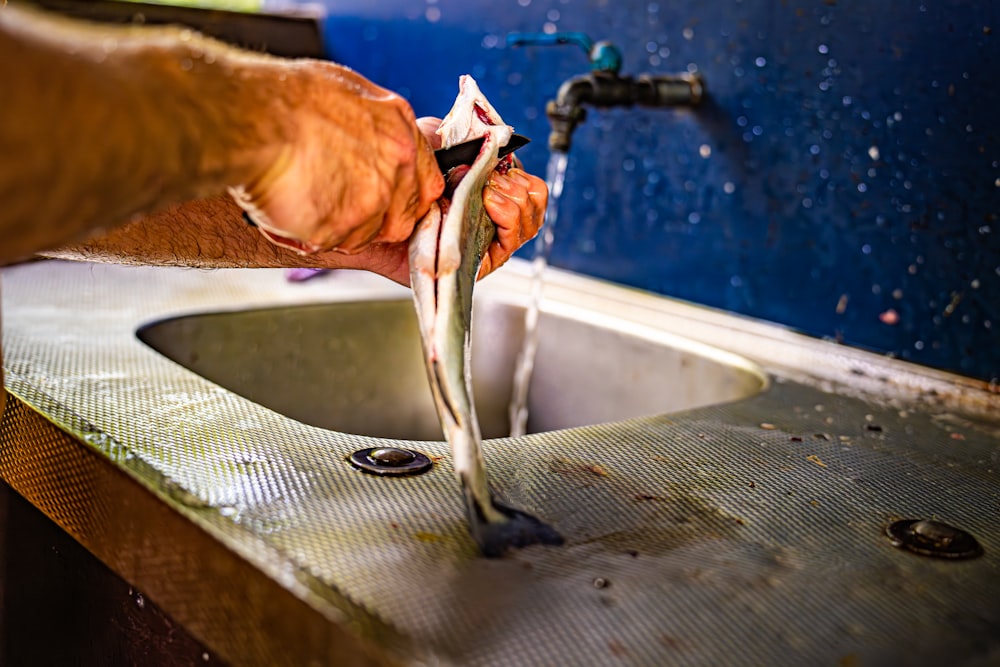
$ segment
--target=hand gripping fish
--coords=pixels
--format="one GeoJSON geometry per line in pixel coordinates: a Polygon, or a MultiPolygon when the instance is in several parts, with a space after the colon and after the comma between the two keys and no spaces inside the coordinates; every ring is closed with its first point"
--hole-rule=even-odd
{"type": "Polygon", "coordinates": [[[561,544],[563,539],[551,528],[530,515],[497,502],[490,492],[481,446],[481,436],[473,401],[470,364],[470,335],[473,289],[483,255],[495,235],[495,226],[484,211],[483,190],[492,171],[511,167],[511,156],[498,159],[498,148],[507,144],[512,132],[481,92],[471,76],[460,77],[460,91],[454,105],[437,130],[445,148],[480,137],[486,137],[479,154],[471,166],[457,166],[446,175],[446,192],[417,226],[408,246],[411,280],[429,380],[444,434],[452,449],[455,472],[462,486],[471,533],[485,556],[501,556],[508,547],[521,547],[536,543],[561,544]]]}

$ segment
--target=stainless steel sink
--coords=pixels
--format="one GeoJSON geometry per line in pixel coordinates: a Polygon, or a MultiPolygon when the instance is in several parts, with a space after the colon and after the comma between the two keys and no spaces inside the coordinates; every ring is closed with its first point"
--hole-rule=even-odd
{"type": "MultiPolygon", "coordinates": [[[[141,327],[137,337],[157,351],[206,378],[261,405],[306,424],[352,434],[414,440],[441,440],[441,432],[433,406],[421,357],[418,328],[410,299],[329,303],[176,317],[141,327]]],[[[530,391],[529,434],[676,411],[748,397],[759,392],[767,382],[762,372],[745,359],[692,341],[585,310],[541,313],[539,327],[539,350],[530,391]]],[[[509,433],[508,409],[515,360],[524,336],[524,306],[491,297],[479,297],[474,311],[473,366],[475,398],[484,437],[503,437],[509,433]]]]}
{"type": "MultiPolygon", "coordinates": [[[[179,623],[195,629],[213,655],[233,664],[339,664],[348,660],[507,666],[523,655],[543,664],[586,664],[617,659],[637,664],[834,664],[850,654],[888,663],[986,664],[998,652],[1000,521],[997,511],[1000,395],[993,386],[807,336],[776,326],[550,268],[545,284],[540,357],[532,394],[534,432],[663,412],[671,416],[495,441],[484,447],[497,493],[555,526],[568,540],[562,549],[526,549],[499,561],[478,559],[467,530],[447,448],[431,411],[408,290],[369,273],[346,271],[291,285],[277,269],[213,271],[40,262],[3,268],[4,367],[9,390],[0,468],[4,480],[179,623]],[[937,561],[891,546],[884,528],[896,518],[933,517],[974,535],[984,555],[964,562],[937,561]],[[342,431],[434,440],[413,445],[439,461],[420,477],[392,479],[360,474],[345,460],[351,451],[385,442],[342,431]],[[760,392],[733,405],[679,411],[760,392]]],[[[530,263],[515,259],[477,287],[474,374],[487,435],[504,435],[514,353],[520,344],[523,310],[532,290],[530,263]]]]}

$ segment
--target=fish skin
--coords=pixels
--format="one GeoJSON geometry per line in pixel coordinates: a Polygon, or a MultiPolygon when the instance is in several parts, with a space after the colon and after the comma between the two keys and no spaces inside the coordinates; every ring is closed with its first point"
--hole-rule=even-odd
{"type": "Polygon", "coordinates": [[[473,290],[484,254],[497,230],[485,211],[482,193],[493,170],[509,168],[511,158],[498,159],[498,147],[505,145],[513,131],[487,101],[470,75],[460,77],[459,96],[438,130],[444,148],[481,136],[487,136],[479,155],[466,172],[461,166],[448,173],[449,189],[458,180],[453,192],[446,194],[417,225],[409,245],[411,281],[431,390],[445,437],[451,446],[455,472],[462,486],[470,530],[482,553],[489,557],[500,557],[509,548],[539,543],[557,545],[564,542],[557,532],[531,515],[497,502],[490,491],[472,390],[470,358],[473,290]]]}

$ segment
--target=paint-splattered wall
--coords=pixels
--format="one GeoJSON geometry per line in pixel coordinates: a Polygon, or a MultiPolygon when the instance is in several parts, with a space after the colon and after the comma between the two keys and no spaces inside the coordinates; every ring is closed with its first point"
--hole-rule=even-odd
{"type": "Polygon", "coordinates": [[[624,51],[624,73],[698,71],[706,78],[710,101],[695,113],[632,110],[592,112],[575,135],[552,261],[558,266],[788,325],[799,330],[989,380],[1000,377],[1000,222],[996,221],[1000,199],[1000,33],[996,2],[872,2],[864,0],[619,0],[387,1],[327,0],[326,39],[331,57],[408,96],[419,115],[444,113],[454,97],[458,74],[472,73],[508,122],[537,140],[522,153],[531,171],[545,173],[545,104],[565,78],[587,71],[585,54],[571,47],[506,48],[505,35],[512,31],[580,30],[615,43],[624,51]]]}

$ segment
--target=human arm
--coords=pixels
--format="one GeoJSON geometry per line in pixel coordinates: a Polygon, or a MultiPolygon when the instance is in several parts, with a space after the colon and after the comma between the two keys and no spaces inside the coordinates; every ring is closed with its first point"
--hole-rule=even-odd
{"type": "Polygon", "coordinates": [[[217,195],[175,205],[118,227],[104,234],[93,236],[81,242],[41,253],[46,257],[72,260],[122,264],[200,268],[344,268],[368,270],[408,285],[408,269],[405,243],[374,243],[359,251],[350,254],[333,250],[304,255],[270,242],[242,218],[242,210],[230,196],[217,195]]]}
{"type": "MultiPolygon", "coordinates": [[[[415,221],[441,192],[444,183],[406,102],[345,68],[321,61],[290,61],[240,51],[183,29],[95,26],[52,18],[11,6],[0,10],[0,81],[4,90],[4,121],[0,126],[0,240],[0,260],[8,261],[87,238],[89,234],[163,212],[178,202],[209,197],[229,189],[271,235],[303,250],[360,249],[371,241],[400,242],[409,236],[415,221]]],[[[189,232],[167,228],[169,235],[189,232]]]]}
{"type": "MultiPolygon", "coordinates": [[[[65,259],[115,263],[212,268],[253,267],[348,268],[372,271],[405,285],[409,284],[407,242],[373,243],[358,252],[350,254],[334,251],[303,255],[271,243],[243,220],[239,206],[229,196],[216,196],[175,205],[74,245],[46,252],[47,256],[65,259]]],[[[503,264],[525,242],[534,237],[542,223],[545,207],[545,183],[521,170],[513,170],[504,176],[495,173],[484,192],[484,201],[487,211],[498,227],[497,239],[489,247],[480,276],[485,276],[503,264]]]]}

